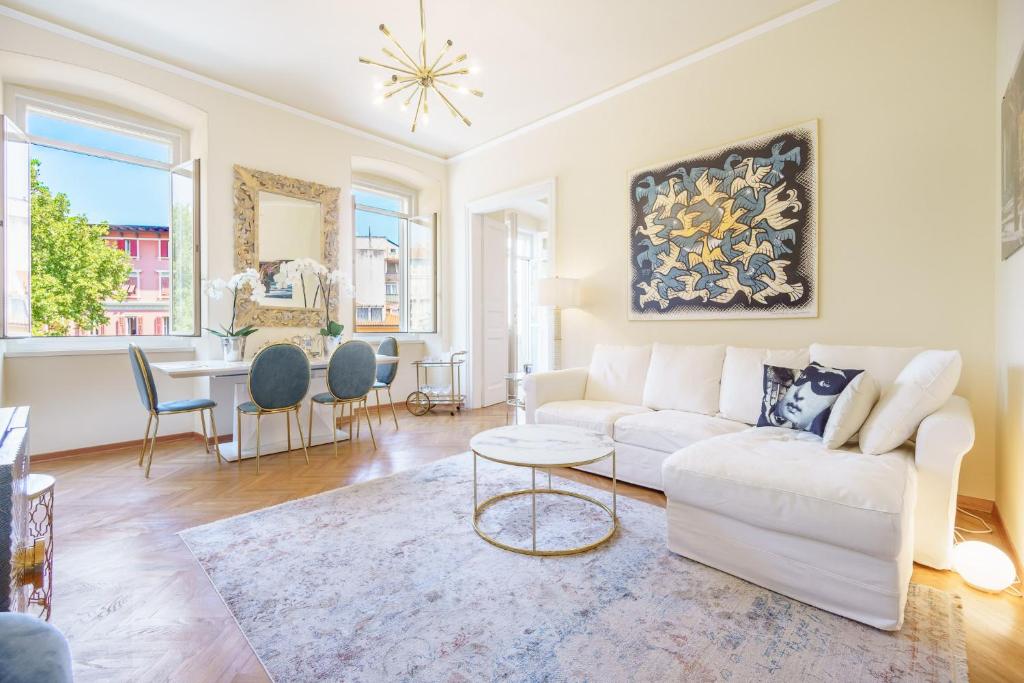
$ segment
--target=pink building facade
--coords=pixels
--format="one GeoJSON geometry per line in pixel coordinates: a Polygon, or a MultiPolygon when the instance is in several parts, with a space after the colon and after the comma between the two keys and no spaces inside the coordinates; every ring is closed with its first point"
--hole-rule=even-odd
{"type": "Polygon", "coordinates": [[[109,301],[104,305],[108,315],[108,323],[92,331],[77,329],[72,333],[78,336],[114,336],[163,335],[169,333],[170,319],[170,279],[169,234],[167,226],[127,225],[111,225],[106,239],[111,245],[128,253],[132,260],[132,272],[125,286],[127,293],[126,300],[119,302],[109,301]]]}

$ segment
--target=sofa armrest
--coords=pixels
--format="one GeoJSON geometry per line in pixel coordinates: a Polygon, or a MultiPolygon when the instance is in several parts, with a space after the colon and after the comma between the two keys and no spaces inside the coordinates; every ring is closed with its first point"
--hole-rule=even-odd
{"type": "Polygon", "coordinates": [[[970,406],[967,399],[953,395],[944,406],[921,422],[916,436],[915,455],[918,483],[918,491],[915,515],[915,561],[939,569],[948,569],[952,566],[953,528],[955,523],[958,483],[962,459],[974,444],[975,428],[970,406]]]}
{"type": "Polygon", "coordinates": [[[588,375],[588,368],[582,367],[555,371],[529,374],[524,378],[525,420],[527,424],[533,424],[536,409],[546,403],[569,400],[580,400],[584,398],[588,375]]]}

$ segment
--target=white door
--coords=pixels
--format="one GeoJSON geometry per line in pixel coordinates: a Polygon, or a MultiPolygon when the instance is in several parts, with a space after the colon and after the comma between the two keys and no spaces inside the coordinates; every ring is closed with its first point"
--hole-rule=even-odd
{"type": "Polygon", "coordinates": [[[503,402],[507,398],[506,375],[509,371],[508,253],[508,233],[503,218],[496,214],[483,215],[482,228],[482,283],[483,359],[483,379],[482,406],[488,406],[503,402]]]}

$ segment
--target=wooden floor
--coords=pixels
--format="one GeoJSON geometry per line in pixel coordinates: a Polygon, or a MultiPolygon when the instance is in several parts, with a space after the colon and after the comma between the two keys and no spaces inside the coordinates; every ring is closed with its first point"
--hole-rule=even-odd
{"type": "MultiPolygon", "coordinates": [[[[387,413],[377,432],[378,449],[374,452],[365,436],[352,455],[345,446],[336,460],[331,445],[311,449],[311,465],[305,466],[301,452],[264,458],[259,476],[252,461],[218,466],[197,441],[183,440],[159,444],[148,482],[136,465],[137,449],[122,448],[101,453],[34,463],[32,469],[56,475],[55,595],[52,622],[68,636],[74,654],[76,681],[267,681],[265,673],[225,606],[176,532],[201,524],[384,475],[465,451],[473,433],[506,423],[503,409],[493,408],[450,416],[444,412],[416,418],[400,410],[398,432],[387,413]]],[[[973,681],[1024,680],[1024,600],[1006,595],[992,596],[969,589],[955,574],[916,567],[913,580],[963,594],[967,626],[970,674],[973,681]]],[[[621,486],[620,493],[663,506],[662,494],[636,487],[621,486]]],[[[573,471],[566,475],[605,488],[606,479],[573,471]]],[[[1005,546],[1001,529],[990,540],[1005,546]]]]}

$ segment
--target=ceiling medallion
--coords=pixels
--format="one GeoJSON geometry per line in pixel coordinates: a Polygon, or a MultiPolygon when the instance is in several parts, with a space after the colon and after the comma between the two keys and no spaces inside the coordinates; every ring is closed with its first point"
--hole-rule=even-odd
{"type": "Polygon", "coordinates": [[[470,120],[460,112],[440,88],[446,88],[462,93],[470,93],[481,98],[484,92],[445,80],[455,77],[462,77],[475,73],[478,69],[457,66],[467,61],[468,55],[463,54],[439,66],[453,44],[451,40],[445,41],[438,56],[430,63],[427,59],[427,43],[423,0],[419,0],[421,29],[419,59],[414,59],[397,41],[383,23],[378,28],[397,48],[400,56],[385,47],[381,51],[398,64],[381,63],[362,57],[358,58],[360,63],[376,66],[392,72],[390,78],[382,84],[376,86],[384,91],[374,102],[379,104],[401,93],[405,98],[401,106],[403,112],[416,101],[411,131],[415,132],[421,115],[425,126],[429,121],[428,94],[433,91],[453,115],[468,126],[472,125],[470,120]]]}

